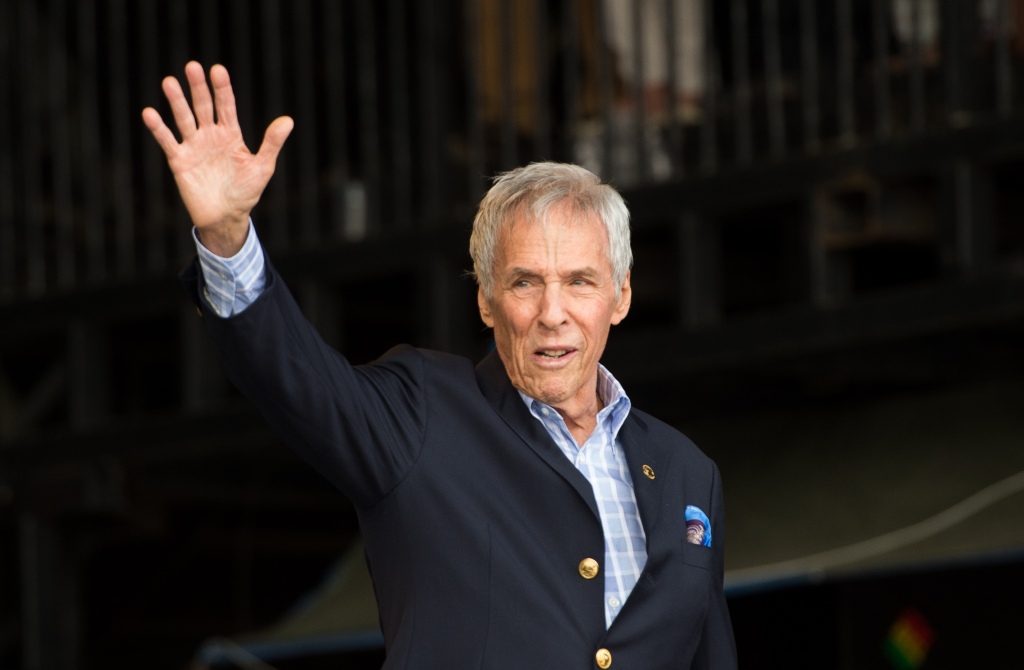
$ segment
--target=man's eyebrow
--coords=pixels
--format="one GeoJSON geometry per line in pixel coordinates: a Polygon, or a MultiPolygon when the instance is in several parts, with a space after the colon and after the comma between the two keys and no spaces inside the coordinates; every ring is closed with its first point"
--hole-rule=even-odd
{"type": "Polygon", "coordinates": [[[521,267],[511,267],[504,275],[508,277],[515,277],[528,276],[535,277],[540,276],[540,273],[536,271],[521,267]]]}
{"type": "MultiPolygon", "coordinates": [[[[561,274],[562,276],[569,277],[593,277],[599,275],[599,271],[595,268],[588,266],[581,268],[573,269],[561,274]]],[[[504,275],[509,278],[516,277],[539,277],[543,275],[536,270],[520,267],[512,267],[504,275]]]]}

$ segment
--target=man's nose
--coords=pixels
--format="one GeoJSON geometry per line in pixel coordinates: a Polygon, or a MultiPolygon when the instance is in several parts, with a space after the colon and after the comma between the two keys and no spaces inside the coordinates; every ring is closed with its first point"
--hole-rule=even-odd
{"type": "Polygon", "coordinates": [[[560,284],[554,283],[545,286],[541,299],[539,314],[539,320],[541,325],[549,329],[553,329],[558,327],[567,321],[564,300],[560,284]]]}

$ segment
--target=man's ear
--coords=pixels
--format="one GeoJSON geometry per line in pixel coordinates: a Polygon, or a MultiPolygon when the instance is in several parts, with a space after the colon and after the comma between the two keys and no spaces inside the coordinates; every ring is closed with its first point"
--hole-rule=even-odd
{"type": "Polygon", "coordinates": [[[630,283],[631,271],[627,271],[624,281],[619,293],[620,293],[618,301],[612,315],[611,321],[612,325],[618,325],[625,317],[628,313],[631,303],[631,287],[630,283]]]}
{"type": "Polygon", "coordinates": [[[494,324],[494,320],[489,303],[484,295],[482,287],[478,287],[478,293],[477,297],[478,301],[478,306],[481,318],[484,324],[488,327],[493,328],[494,324]]]}

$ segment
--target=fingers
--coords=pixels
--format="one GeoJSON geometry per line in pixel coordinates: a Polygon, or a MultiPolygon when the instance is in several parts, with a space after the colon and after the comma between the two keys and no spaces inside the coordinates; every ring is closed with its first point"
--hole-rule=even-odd
{"type": "Polygon", "coordinates": [[[162,81],[162,88],[170,106],[177,127],[183,139],[188,138],[196,132],[197,126],[190,107],[179,82],[175,77],[169,76],[162,81]]]}
{"type": "Polygon", "coordinates": [[[214,110],[213,101],[203,68],[198,62],[191,61],[185,66],[185,71],[190,87],[195,119],[200,127],[205,125],[214,123],[214,110]]]}
{"type": "Polygon", "coordinates": [[[272,170],[275,164],[277,157],[287,139],[294,127],[294,122],[290,117],[282,116],[274,120],[268,127],[261,145],[258,152],[257,156],[263,163],[268,163],[272,170]]]}
{"type": "Polygon", "coordinates": [[[143,110],[142,115],[143,121],[164,152],[168,157],[172,156],[179,146],[177,141],[170,129],[164,123],[159,113],[151,107],[148,107],[143,110]]]}
{"type": "MultiPolygon", "coordinates": [[[[192,136],[201,126],[214,124],[215,101],[218,122],[223,122],[232,127],[237,128],[237,119],[234,96],[227,70],[221,65],[214,65],[211,69],[210,75],[214,88],[215,99],[211,94],[202,65],[192,60],[184,68],[189,85],[192,101],[191,106],[177,78],[170,76],[163,80],[162,87],[171,109],[175,122],[183,140],[192,136]]],[[[150,127],[155,137],[157,131],[150,127]]]]}
{"type": "Polygon", "coordinates": [[[232,127],[237,127],[236,103],[227,69],[223,66],[218,64],[210,68],[210,80],[212,84],[218,124],[225,124],[232,127]]]}

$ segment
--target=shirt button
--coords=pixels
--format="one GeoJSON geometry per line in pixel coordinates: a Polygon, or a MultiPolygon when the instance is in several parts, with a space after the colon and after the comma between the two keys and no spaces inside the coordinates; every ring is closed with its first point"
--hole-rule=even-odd
{"type": "Polygon", "coordinates": [[[595,659],[597,666],[603,670],[609,668],[612,663],[612,658],[609,650],[602,648],[595,653],[595,659]]]}
{"type": "Polygon", "coordinates": [[[609,598],[608,603],[611,608],[618,608],[621,603],[617,597],[613,596],[609,598]]]}
{"type": "Polygon", "coordinates": [[[596,577],[599,571],[599,565],[597,561],[591,558],[585,558],[579,564],[578,569],[581,576],[588,580],[596,577]]]}
{"type": "Polygon", "coordinates": [[[541,413],[546,416],[547,415],[549,414],[549,410],[546,408],[541,408],[541,413]]]}

